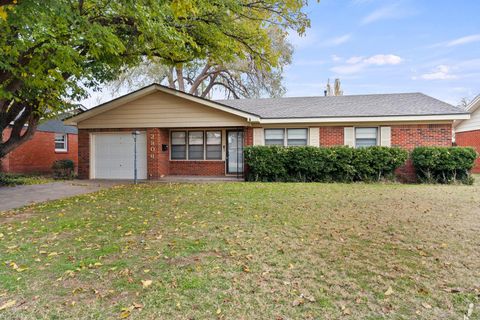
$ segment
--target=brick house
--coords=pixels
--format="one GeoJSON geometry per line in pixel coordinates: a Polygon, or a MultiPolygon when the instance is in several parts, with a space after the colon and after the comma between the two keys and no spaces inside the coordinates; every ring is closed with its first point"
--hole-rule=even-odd
{"type": "MultiPolygon", "coordinates": [[[[474,147],[480,154],[480,94],[467,106],[466,111],[471,113],[471,118],[469,119],[458,120],[454,122],[455,141],[458,146],[469,146],[474,147]]],[[[480,158],[477,158],[476,162],[476,166],[472,170],[473,173],[480,173],[480,158]]]]}
{"type": "MultiPolygon", "coordinates": [[[[51,173],[51,168],[54,161],[64,159],[72,159],[76,165],[78,162],[78,145],[77,128],[73,126],[65,126],[61,120],[50,120],[40,124],[37,129],[32,138],[8,154],[7,156],[0,160],[0,172],[36,174],[38,173],[45,174],[51,173]]],[[[9,129],[4,132],[5,138],[8,137],[9,129]]]]}
{"type": "MultiPolygon", "coordinates": [[[[219,176],[244,174],[243,147],[249,145],[300,145],[323,146],[347,145],[353,147],[376,145],[401,147],[410,150],[417,146],[452,146],[452,124],[454,120],[469,119],[469,114],[461,109],[419,93],[366,95],[349,96],[226,100],[211,101],[187,94],[156,84],[144,88],[98,106],[66,120],[66,125],[76,125],[79,130],[79,177],[87,179],[129,179],[133,177],[134,145],[132,132],[136,132],[137,165],[138,177],[144,179],[157,179],[167,175],[206,175],[219,176]]],[[[408,164],[397,173],[406,177],[412,176],[412,165],[408,164]]]]}

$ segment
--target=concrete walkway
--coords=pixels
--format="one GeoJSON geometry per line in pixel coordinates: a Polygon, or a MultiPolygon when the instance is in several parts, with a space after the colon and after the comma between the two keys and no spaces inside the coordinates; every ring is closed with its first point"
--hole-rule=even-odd
{"type": "Polygon", "coordinates": [[[104,188],[108,188],[120,182],[106,181],[72,180],[74,181],[63,181],[34,185],[23,185],[12,187],[0,187],[0,211],[5,211],[40,202],[65,198],[77,195],[94,192],[104,188]]]}

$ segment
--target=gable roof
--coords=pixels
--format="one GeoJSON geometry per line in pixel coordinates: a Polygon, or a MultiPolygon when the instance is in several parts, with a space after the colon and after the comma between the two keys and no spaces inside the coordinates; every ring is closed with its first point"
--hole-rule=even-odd
{"type": "Polygon", "coordinates": [[[379,94],[359,95],[307,97],[293,97],[258,99],[218,100],[217,102],[248,112],[256,113],[263,119],[310,118],[351,117],[408,116],[456,115],[467,114],[465,110],[451,105],[421,93],[399,93],[397,94],[379,94]]]}
{"type": "Polygon", "coordinates": [[[102,104],[65,120],[66,125],[77,125],[77,123],[155,92],[159,91],[170,94],[219,110],[245,118],[250,123],[297,123],[320,122],[356,122],[379,121],[406,121],[425,120],[429,121],[467,119],[470,117],[467,111],[420,93],[373,94],[365,95],[353,95],[326,97],[322,96],[312,97],[292,97],[257,99],[217,100],[209,100],[189,94],[154,83],[138,90],[102,104]]]}
{"type": "MultiPolygon", "coordinates": [[[[479,94],[466,106],[465,111],[470,113],[471,114],[472,114],[477,111],[480,107],[480,94],[479,94]]],[[[459,120],[455,121],[453,126],[456,128],[457,127],[463,122],[467,119],[461,119],[463,120],[459,120]]]]}
{"type": "Polygon", "coordinates": [[[68,118],[64,120],[65,124],[70,125],[77,125],[78,122],[85,120],[99,114],[115,108],[158,91],[177,96],[200,104],[209,107],[242,117],[251,122],[257,122],[259,119],[257,115],[226,105],[196,96],[155,83],[150,85],[99,105],[77,115],[68,118]]]}

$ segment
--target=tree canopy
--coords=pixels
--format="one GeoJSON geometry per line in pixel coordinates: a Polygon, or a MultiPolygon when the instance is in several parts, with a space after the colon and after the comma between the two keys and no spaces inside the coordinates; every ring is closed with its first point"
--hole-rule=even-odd
{"type": "Polygon", "coordinates": [[[98,89],[101,84],[116,79],[125,68],[136,66],[149,59],[156,59],[163,65],[178,67],[199,59],[220,62],[224,64],[247,59],[266,69],[277,67],[282,59],[278,50],[274,50],[269,32],[273,25],[283,32],[289,29],[302,34],[309,25],[309,21],[302,10],[306,0],[125,0],[121,1],[99,0],[0,0],[0,124],[2,134],[10,126],[10,131],[0,143],[0,158],[31,136],[40,120],[62,111],[68,101],[77,100],[85,96],[87,89],[98,89]]]}

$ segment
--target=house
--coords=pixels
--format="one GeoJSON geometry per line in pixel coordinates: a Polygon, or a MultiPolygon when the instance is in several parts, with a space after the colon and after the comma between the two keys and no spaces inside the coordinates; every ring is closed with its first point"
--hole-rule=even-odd
{"type": "MultiPolygon", "coordinates": [[[[466,111],[471,113],[470,119],[461,119],[454,122],[455,141],[458,146],[469,146],[474,147],[480,154],[480,94],[473,101],[467,105],[466,111]]],[[[480,158],[477,158],[475,166],[472,171],[474,173],[480,173],[480,158]]]]}
{"type": "MultiPolygon", "coordinates": [[[[248,145],[300,145],[323,146],[345,145],[356,147],[375,145],[403,147],[409,150],[417,146],[450,146],[452,142],[452,124],[454,120],[469,119],[469,114],[461,109],[419,93],[366,95],[347,96],[227,100],[211,101],[181,92],[157,84],[153,84],[134,92],[100,105],[66,120],[66,125],[76,125],[79,130],[79,164],[78,173],[80,178],[101,179],[129,179],[133,178],[134,144],[131,132],[138,132],[136,147],[138,177],[142,179],[157,179],[167,175],[209,175],[213,176],[242,175],[244,171],[243,148],[248,145]]],[[[412,165],[405,167],[401,174],[412,175],[412,165]]]]}
{"type": "MultiPolygon", "coordinates": [[[[76,165],[78,162],[78,149],[77,128],[73,126],[65,126],[61,120],[49,120],[40,124],[37,129],[32,138],[15,149],[0,161],[0,172],[36,174],[46,174],[51,173],[53,161],[64,159],[72,159],[76,165]]],[[[8,129],[4,134],[8,135],[8,129]]]]}

